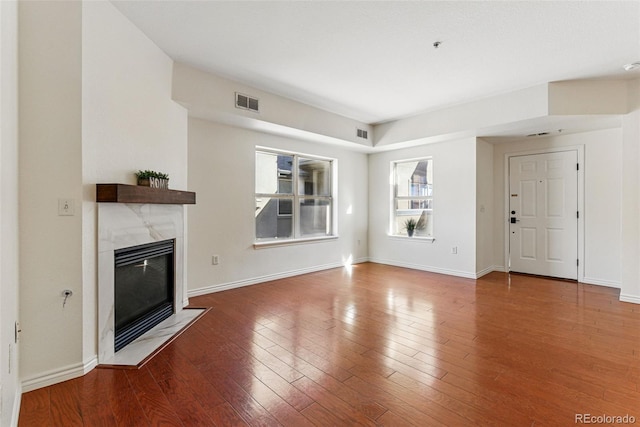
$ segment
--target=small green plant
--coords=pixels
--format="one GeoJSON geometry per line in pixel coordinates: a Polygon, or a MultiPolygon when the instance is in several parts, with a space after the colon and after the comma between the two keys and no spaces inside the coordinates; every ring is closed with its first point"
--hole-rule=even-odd
{"type": "Polygon", "coordinates": [[[153,178],[164,179],[168,180],[169,179],[169,175],[164,173],[148,170],[140,170],[136,173],[136,177],[139,179],[146,179],[153,178]]]}
{"type": "Polygon", "coordinates": [[[415,220],[414,218],[410,218],[404,221],[404,228],[407,232],[408,237],[412,237],[415,231],[416,230],[420,230],[425,228],[425,222],[423,218],[422,216],[419,220],[415,220]]]}
{"type": "Polygon", "coordinates": [[[139,170],[136,174],[138,185],[147,186],[153,188],[168,189],[169,175],[164,173],[148,170],[139,170]]]}
{"type": "Polygon", "coordinates": [[[418,222],[414,219],[410,218],[404,221],[404,228],[411,236],[417,227],[418,222]]]}

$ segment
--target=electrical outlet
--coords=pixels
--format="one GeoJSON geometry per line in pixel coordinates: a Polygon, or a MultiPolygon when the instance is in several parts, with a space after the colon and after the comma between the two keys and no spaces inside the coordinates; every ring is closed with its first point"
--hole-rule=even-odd
{"type": "Polygon", "coordinates": [[[218,265],[219,263],[219,256],[217,255],[213,255],[212,258],[212,265],[218,265]]]}
{"type": "Polygon", "coordinates": [[[455,246],[454,245],[451,249],[451,254],[457,254],[458,252],[458,248],[455,246]]]}

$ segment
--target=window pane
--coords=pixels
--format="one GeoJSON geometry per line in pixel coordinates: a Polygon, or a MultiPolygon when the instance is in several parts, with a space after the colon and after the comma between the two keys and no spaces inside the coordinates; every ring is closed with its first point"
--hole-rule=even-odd
{"type": "Polygon", "coordinates": [[[256,151],[255,206],[256,240],[291,239],[332,235],[333,222],[332,179],[331,175],[333,166],[332,160],[324,160],[295,154],[264,151],[256,151]]]}
{"type": "Polygon", "coordinates": [[[331,226],[330,222],[332,205],[330,200],[322,199],[302,199],[300,202],[300,228],[301,236],[326,236],[331,234],[331,226]]]}
{"type": "Polygon", "coordinates": [[[292,194],[292,179],[293,157],[294,156],[263,152],[256,152],[256,184],[255,182],[256,193],[265,194],[292,194]]]}
{"type": "Polygon", "coordinates": [[[416,196],[432,196],[432,159],[420,160],[396,163],[395,168],[395,173],[396,195],[401,197],[416,196]]]}
{"type": "Polygon", "coordinates": [[[277,212],[278,216],[291,216],[292,214],[293,203],[292,199],[279,199],[277,202],[277,212]]]}
{"type": "Polygon", "coordinates": [[[293,223],[291,212],[291,208],[293,205],[293,198],[288,198],[280,199],[264,197],[256,197],[256,238],[261,239],[286,238],[292,237],[293,223]]]}
{"type": "Polygon", "coordinates": [[[396,211],[414,210],[433,209],[433,199],[401,199],[396,201],[396,208],[395,206],[396,211]]]}
{"type": "Polygon", "coordinates": [[[432,212],[431,211],[416,209],[412,209],[408,210],[397,210],[396,213],[393,226],[393,233],[397,235],[407,235],[406,224],[405,226],[407,220],[412,219],[417,222],[415,229],[414,236],[431,237],[433,232],[432,212]]]}
{"type": "Polygon", "coordinates": [[[331,161],[314,159],[299,158],[299,195],[331,196],[331,161]]]}

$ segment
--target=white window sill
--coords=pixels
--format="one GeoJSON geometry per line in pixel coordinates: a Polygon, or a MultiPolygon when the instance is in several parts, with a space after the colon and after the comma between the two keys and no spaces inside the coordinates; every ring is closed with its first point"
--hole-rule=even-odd
{"type": "Polygon", "coordinates": [[[398,240],[407,240],[419,242],[427,242],[432,243],[435,241],[435,237],[423,236],[415,236],[411,237],[404,235],[389,235],[387,236],[391,239],[398,240]]]}
{"type": "Polygon", "coordinates": [[[311,243],[327,241],[334,240],[338,239],[338,236],[323,236],[321,237],[314,237],[294,239],[282,239],[261,241],[253,243],[254,249],[262,249],[272,247],[294,245],[311,243]]]}

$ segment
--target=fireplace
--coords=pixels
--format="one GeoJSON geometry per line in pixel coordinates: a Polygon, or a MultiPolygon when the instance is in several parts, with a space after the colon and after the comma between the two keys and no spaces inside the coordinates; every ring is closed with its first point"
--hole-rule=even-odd
{"type": "Polygon", "coordinates": [[[114,348],[116,352],[173,314],[174,310],[174,252],[175,240],[165,240],[157,242],[119,249],[114,252],[115,270],[114,297],[115,325],[114,348]]]}
{"type": "MultiPolygon", "coordinates": [[[[172,298],[174,315],[182,314],[183,307],[189,303],[186,294],[184,263],[184,206],[175,204],[98,203],[98,223],[99,227],[98,256],[98,364],[109,365],[116,361],[115,345],[116,323],[115,285],[116,279],[115,254],[123,250],[166,241],[173,242],[173,262],[168,265],[173,269],[172,298]]],[[[118,351],[119,356],[124,353],[132,344],[118,351]]],[[[138,263],[143,263],[144,259],[138,263]]]]}

